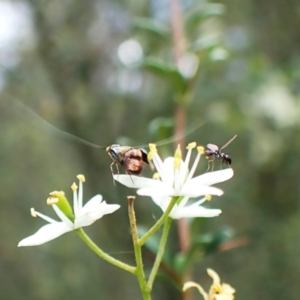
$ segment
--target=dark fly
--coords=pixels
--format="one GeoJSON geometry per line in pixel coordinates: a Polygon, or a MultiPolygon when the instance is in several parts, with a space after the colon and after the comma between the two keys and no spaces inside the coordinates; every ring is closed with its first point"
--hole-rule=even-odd
{"type": "Polygon", "coordinates": [[[232,160],[228,153],[225,153],[221,152],[222,150],[223,149],[229,145],[237,136],[236,134],[233,138],[232,138],[224,145],[219,149],[217,145],[211,144],[207,144],[207,150],[205,150],[205,156],[209,159],[208,163],[208,167],[207,172],[210,168],[210,162],[212,166],[212,171],[213,169],[213,165],[215,160],[221,161],[220,162],[221,164],[225,164],[229,166],[230,168],[232,161],[232,160]]]}

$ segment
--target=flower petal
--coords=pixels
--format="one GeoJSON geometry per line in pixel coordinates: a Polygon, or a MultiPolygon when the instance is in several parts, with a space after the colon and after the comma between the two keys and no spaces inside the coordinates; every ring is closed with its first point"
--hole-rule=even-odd
{"type": "MultiPolygon", "coordinates": [[[[96,220],[100,219],[103,215],[112,213],[121,207],[119,206],[121,205],[113,204],[108,204],[104,201],[102,202],[96,206],[97,205],[89,205],[88,207],[86,203],[85,207],[81,210],[81,212],[78,216],[77,215],[74,223],[76,229],[81,227],[88,226],[95,222],[96,220]]],[[[93,198],[92,198],[89,202],[93,200],[93,198]]],[[[96,195],[94,198],[97,197],[96,195]]]]}
{"type": "Polygon", "coordinates": [[[164,179],[161,175],[161,178],[163,181],[164,182],[171,186],[173,184],[174,178],[174,159],[173,157],[169,157],[165,159],[163,163],[163,170],[166,175],[164,179]]]}
{"type": "Polygon", "coordinates": [[[137,188],[150,187],[154,187],[158,185],[161,181],[143,177],[132,175],[118,174],[114,174],[116,175],[113,175],[114,180],[115,180],[126,186],[130,188],[137,188]]]}
{"type": "Polygon", "coordinates": [[[224,193],[223,192],[221,189],[214,187],[197,185],[185,184],[180,192],[180,194],[181,196],[196,197],[207,195],[215,195],[220,196],[224,193]]]}
{"type": "Polygon", "coordinates": [[[143,196],[160,197],[175,196],[175,192],[173,188],[166,185],[163,182],[159,181],[158,180],[159,184],[155,188],[151,187],[149,187],[138,189],[137,194],[143,196]]]}
{"type": "Polygon", "coordinates": [[[78,215],[79,215],[84,211],[92,211],[93,209],[97,209],[97,208],[101,203],[103,198],[102,195],[98,194],[99,195],[96,195],[89,200],[83,207],[79,212],[78,215]]]}
{"type": "Polygon", "coordinates": [[[232,168],[226,168],[228,169],[218,171],[208,172],[199,176],[193,178],[186,183],[186,185],[189,188],[190,185],[201,186],[206,185],[213,185],[217,183],[225,181],[231,178],[234,174],[232,168]]]}
{"type": "Polygon", "coordinates": [[[198,284],[194,282],[190,281],[189,281],[184,284],[183,289],[184,293],[187,289],[194,287],[197,288],[200,293],[201,293],[204,298],[204,300],[208,299],[208,295],[207,294],[202,287],[198,284]]]}
{"type": "Polygon", "coordinates": [[[169,204],[172,199],[172,197],[162,197],[155,196],[151,197],[154,203],[161,208],[163,212],[166,210],[169,204]]]}
{"type": "Polygon", "coordinates": [[[220,286],[221,282],[219,275],[212,269],[208,268],[207,271],[208,275],[213,279],[213,284],[219,284],[220,286]]]}
{"type": "Polygon", "coordinates": [[[62,222],[58,222],[56,223],[48,224],[40,228],[35,234],[28,237],[24,239],[19,242],[18,247],[25,246],[34,246],[43,244],[56,238],[60,236],[65,233],[73,230],[74,229],[66,224],[66,223],[62,222]]]}
{"type": "Polygon", "coordinates": [[[181,207],[175,207],[172,211],[170,215],[171,218],[176,219],[184,218],[201,217],[215,217],[219,215],[222,211],[219,209],[209,209],[199,206],[198,207],[192,206],[191,207],[187,206],[188,207],[179,208],[181,207]]]}

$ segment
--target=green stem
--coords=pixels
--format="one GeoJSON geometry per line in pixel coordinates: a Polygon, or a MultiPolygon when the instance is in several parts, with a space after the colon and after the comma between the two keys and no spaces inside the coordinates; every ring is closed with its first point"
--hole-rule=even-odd
{"type": "Polygon", "coordinates": [[[87,244],[89,248],[93,251],[100,257],[109,263],[118,267],[124,270],[130,272],[128,273],[136,274],[137,270],[137,268],[124,263],[114,258],[107,254],[98,247],[89,237],[84,231],[82,228],[80,228],[76,230],[76,231],[82,240],[87,244]]]}
{"type": "Polygon", "coordinates": [[[150,289],[148,288],[144,272],[143,265],[141,245],[139,245],[138,240],[138,233],[136,224],[136,220],[134,208],[134,203],[135,197],[129,195],[128,200],[128,211],[131,230],[132,237],[133,241],[134,250],[136,263],[137,265],[136,272],[135,274],[138,280],[139,284],[142,294],[144,300],[151,300],[150,289]]]}
{"type": "Polygon", "coordinates": [[[174,206],[180,198],[181,197],[173,197],[167,208],[161,217],[154,225],[152,228],[150,228],[148,232],[138,240],[138,244],[141,246],[145,243],[147,239],[157,231],[164,223],[165,222],[174,206]]]}
{"type": "Polygon", "coordinates": [[[151,290],[156,276],[159,269],[164,252],[168,236],[172,221],[172,218],[168,218],[164,225],[164,227],[160,243],[154,264],[149,277],[148,282],[147,284],[149,289],[151,290]]]}

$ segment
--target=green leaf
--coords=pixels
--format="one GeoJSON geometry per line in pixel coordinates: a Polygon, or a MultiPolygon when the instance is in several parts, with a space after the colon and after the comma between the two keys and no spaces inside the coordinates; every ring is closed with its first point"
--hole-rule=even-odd
{"type": "Polygon", "coordinates": [[[191,265],[192,265],[195,260],[199,261],[203,256],[207,255],[212,254],[218,251],[221,245],[225,242],[229,240],[233,237],[233,232],[230,228],[225,228],[213,234],[212,233],[199,235],[198,238],[194,238],[191,243],[190,250],[186,253],[179,253],[175,256],[174,263],[174,267],[177,272],[184,275],[185,270],[191,265]]]}
{"type": "Polygon", "coordinates": [[[234,233],[232,229],[228,228],[224,228],[213,234],[212,233],[208,234],[201,235],[196,239],[192,242],[192,247],[201,248],[202,251],[204,251],[204,254],[207,255],[217,252],[220,246],[225,242],[231,239],[234,235],[234,233]]]}
{"type": "Polygon", "coordinates": [[[158,58],[151,57],[147,57],[141,65],[143,68],[159,76],[164,79],[171,84],[174,89],[175,90],[180,93],[184,93],[186,91],[187,87],[187,82],[183,76],[180,73],[177,68],[173,66],[158,58]]]}
{"type": "Polygon", "coordinates": [[[199,23],[208,18],[214,16],[222,15],[225,11],[226,7],[222,4],[214,3],[205,3],[207,4],[202,4],[195,8],[189,13],[187,15],[185,22],[185,27],[187,31],[188,32],[192,30],[199,25],[199,23]]]}
{"type": "Polygon", "coordinates": [[[135,18],[132,23],[132,25],[133,29],[137,29],[142,30],[155,35],[161,38],[166,38],[170,34],[169,31],[169,30],[164,24],[152,19],[148,18],[135,18]]]}
{"type": "Polygon", "coordinates": [[[154,137],[155,140],[159,141],[164,140],[170,138],[173,134],[174,126],[174,122],[172,118],[160,117],[156,117],[158,118],[153,119],[150,124],[149,126],[149,130],[152,137],[154,137]]]}
{"type": "Polygon", "coordinates": [[[184,253],[180,252],[179,252],[175,255],[174,262],[174,268],[179,274],[183,274],[186,268],[188,259],[187,260],[188,255],[184,253]]]}
{"type": "Polygon", "coordinates": [[[220,39],[219,35],[215,34],[216,35],[208,35],[200,38],[193,42],[189,47],[191,52],[199,52],[205,50],[211,49],[216,46],[219,45],[221,40],[220,39]]]}

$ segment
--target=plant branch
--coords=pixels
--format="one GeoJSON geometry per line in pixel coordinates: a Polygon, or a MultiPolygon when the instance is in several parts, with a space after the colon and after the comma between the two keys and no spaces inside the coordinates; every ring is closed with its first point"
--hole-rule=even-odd
{"type": "Polygon", "coordinates": [[[151,298],[150,293],[151,289],[149,289],[147,285],[143,268],[143,264],[141,247],[138,243],[138,233],[136,224],[136,220],[134,208],[134,203],[135,197],[133,196],[129,196],[128,199],[128,211],[130,224],[133,243],[134,248],[135,258],[137,266],[135,274],[138,280],[142,294],[144,300],[151,300],[151,298]]]}
{"type": "Polygon", "coordinates": [[[100,257],[109,263],[118,267],[130,273],[135,274],[137,268],[124,263],[112,257],[99,248],[89,237],[84,231],[82,228],[80,228],[76,230],[77,233],[83,241],[87,244],[89,248],[93,251],[100,257]]]}
{"type": "Polygon", "coordinates": [[[161,239],[158,252],[152,269],[147,284],[150,290],[151,290],[156,276],[159,269],[164,252],[168,236],[172,221],[172,219],[170,218],[168,218],[164,225],[163,233],[161,239]]]}

